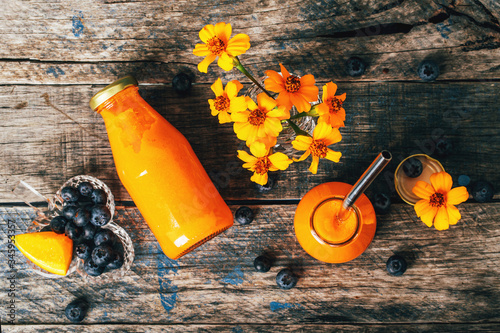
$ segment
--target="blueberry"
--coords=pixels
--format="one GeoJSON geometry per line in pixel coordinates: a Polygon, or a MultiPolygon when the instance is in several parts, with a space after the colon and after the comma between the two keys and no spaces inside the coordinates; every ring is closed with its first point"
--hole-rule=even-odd
{"type": "Polygon", "coordinates": [[[94,204],[106,204],[107,200],[107,196],[105,191],[101,189],[93,189],[91,195],[91,199],[94,204]]]}
{"type": "Polygon", "coordinates": [[[242,225],[250,224],[253,220],[253,212],[249,207],[243,206],[237,209],[235,213],[235,218],[238,223],[242,225]]]}
{"type": "Polygon", "coordinates": [[[94,263],[92,259],[92,257],[90,257],[84,261],[84,270],[88,275],[93,276],[97,276],[101,275],[104,271],[105,270],[105,266],[100,266],[94,263]]]}
{"type": "Polygon", "coordinates": [[[443,138],[441,138],[436,141],[435,148],[435,154],[438,156],[442,157],[449,156],[452,152],[453,148],[452,144],[449,139],[443,138]]]}
{"type": "Polygon", "coordinates": [[[97,247],[98,246],[106,244],[112,245],[116,240],[116,236],[111,230],[107,229],[102,229],[98,231],[97,231],[94,237],[94,243],[97,247]]]}
{"type": "Polygon", "coordinates": [[[421,175],[423,168],[422,162],[417,158],[415,157],[411,157],[404,162],[402,166],[404,172],[408,177],[415,178],[421,175]]]}
{"type": "Polygon", "coordinates": [[[97,246],[93,249],[91,256],[92,260],[96,265],[101,266],[105,266],[109,264],[113,259],[115,254],[111,246],[107,245],[108,244],[105,244],[97,246]]]}
{"type": "Polygon", "coordinates": [[[56,216],[51,220],[50,225],[52,231],[58,234],[62,234],[65,233],[65,228],[69,221],[64,217],[62,216],[56,216]]]}
{"type": "Polygon", "coordinates": [[[81,182],[77,187],[79,192],[81,196],[86,197],[90,197],[93,190],[93,187],[91,183],[89,182],[81,182]]]}
{"type": "Polygon", "coordinates": [[[172,81],[172,85],[174,90],[178,93],[180,94],[184,94],[188,93],[191,88],[192,82],[191,78],[186,74],[182,72],[176,75],[175,75],[172,81]]]}
{"type": "Polygon", "coordinates": [[[79,200],[80,195],[77,189],[73,187],[67,186],[61,190],[61,195],[62,199],[66,202],[75,202],[79,200]]]}
{"type": "Polygon", "coordinates": [[[104,205],[98,204],[100,205],[94,205],[91,209],[91,217],[90,222],[96,226],[97,226],[101,227],[105,225],[109,222],[111,218],[111,214],[108,208],[104,205]]]}
{"type": "Polygon", "coordinates": [[[376,213],[381,215],[386,214],[390,211],[391,201],[389,196],[383,193],[376,193],[373,199],[373,206],[375,210],[376,213]]]}
{"type": "Polygon", "coordinates": [[[78,227],[82,227],[89,223],[90,221],[91,214],[89,210],[85,207],[80,207],[76,212],[73,221],[78,227]]]}
{"type": "Polygon", "coordinates": [[[77,227],[73,222],[69,222],[66,224],[65,231],[66,236],[73,240],[75,242],[79,240],[83,233],[81,228],[77,227]]]}
{"type": "Polygon", "coordinates": [[[418,69],[417,71],[419,76],[423,81],[427,82],[435,80],[438,77],[439,73],[439,66],[434,62],[430,60],[424,60],[419,64],[418,69]]]}
{"type": "Polygon", "coordinates": [[[466,175],[460,175],[458,178],[458,185],[463,186],[468,186],[470,183],[470,177],[466,175]]]}
{"type": "Polygon", "coordinates": [[[282,269],[277,275],[276,278],[276,282],[278,286],[282,289],[287,290],[293,288],[297,283],[298,279],[296,275],[288,268],[284,268],[286,269],[282,269]]]}
{"type": "Polygon", "coordinates": [[[259,272],[268,272],[270,269],[272,265],[272,262],[270,258],[264,255],[262,255],[257,257],[256,257],[254,261],[254,268],[259,272]]]}
{"type": "Polygon", "coordinates": [[[489,182],[484,180],[480,180],[475,183],[472,188],[472,195],[475,200],[482,203],[491,201],[494,193],[494,189],[492,184],[489,182]]]}
{"type": "Polygon", "coordinates": [[[65,218],[69,220],[73,220],[78,209],[78,205],[74,203],[70,203],[72,204],[65,205],[62,210],[61,215],[65,217],[65,218]]]}
{"type": "Polygon", "coordinates": [[[82,227],[82,236],[83,240],[88,240],[93,241],[95,234],[98,228],[91,223],[88,223],[82,227]]]}
{"type": "Polygon", "coordinates": [[[407,263],[405,259],[402,256],[398,255],[392,255],[388,260],[386,264],[386,268],[389,274],[393,275],[394,276],[398,276],[403,275],[407,268],[407,263]]]}
{"type": "Polygon", "coordinates": [[[80,322],[85,318],[87,312],[89,307],[87,301],[83,299],[80,298],[73,301],[69,304],[67,306],[65,309],[65,314],[66,316],[70,321],[75,323],[80,322]]]}
{"type": "Polygon", "coordinates": [[[114,252],[114,256],[110,263],[107,266],[107,268],[112,269],[118,269],[122,267],[124,262],[124,257],[123,253],[119,252],[114,252]]]}
{"type": "Polygon", "coordinates": [[[84,242],[79,244],[75,247],[75,253],[78,258],[85,260],[89,258],[90,257],[93,250],[93,244],[88,242],[84,242]]]}
{"type": "Polygon", "coordinates": [[[360,76],[364,74],[366,67],[366,65],[363,60],[357,57],[350,57],[346,62],[345,66],[346,68],[347,74],[354,77],[356,76],[360,76]]]}

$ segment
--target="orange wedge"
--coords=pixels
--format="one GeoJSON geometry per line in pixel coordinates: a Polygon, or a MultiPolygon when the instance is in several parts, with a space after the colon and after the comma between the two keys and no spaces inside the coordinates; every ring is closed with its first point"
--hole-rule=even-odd
{"type": "Polygon", "coordinates": [[[59,275],[66,275],[72,260],[73,252],[73,241],[64,234],[57,234],[51,231],[43,232],[21,234],[13,236],[12,239],[15,245],[28,259],[41,268],[51,273],[59,275]]]}

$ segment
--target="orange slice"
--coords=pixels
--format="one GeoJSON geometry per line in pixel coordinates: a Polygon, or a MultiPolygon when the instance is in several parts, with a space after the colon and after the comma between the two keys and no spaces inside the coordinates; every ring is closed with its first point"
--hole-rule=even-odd
{"type": "Polygon", "coordinates": [[[73,252],[73,241],[64,234],[57,234],[51,231],[46,232],[42,232],[21,234],[13,236],[12,239],[16,247],[31,261],[36,265],[51,273],[65,276],[72,260],[73,252]]]}

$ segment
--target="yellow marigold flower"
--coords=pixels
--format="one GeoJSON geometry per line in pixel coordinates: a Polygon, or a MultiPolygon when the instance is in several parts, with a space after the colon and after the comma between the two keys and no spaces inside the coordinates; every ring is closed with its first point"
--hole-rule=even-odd
{"type": "Polygon", "coordinates": [[[250,151],[252,155],[248,154],[246,151],[238,150],[238,158],[244,161],[243,167],[248,169],[254,173],[251,178],[251,181],[264,186],[268,180],[268,171],[286,170],[293,161],[284,154],[279,152],[272,154],[265,144],[260,142],[254,142],[250,147],[250,151]]]}
{"type": "Polygon", "coordinates": [[[199,36],[204,44],[196,44],[193,54],[197,56],[205,56],[204,60],[198,64],[198,70],[201,72],[207,73],[208,66],[218,57],[218,64],[223,70],[228,71],[233,68],[233,58],[246,52],[250,47],[249,36],[245,34],[238,34],[230,39],[232,32],[231,24],[221,22],[214,25],[208,24],[199,32],[199,36]]]}
{"type": "Polygon", "coordinates": [[[249,98],[247,98],[248,110],[232,113],[231,117],[234,122],[234,130],[240,140],[245,140],[248,147],[255,141],[270,141],[269,137],[277,137],[282,129],[281,120],[288,118],[290,113],[285,112],[284,107],[277,107],[277,102],[272,98],[263,93],[262,93],[257,96],[257,104],[249,98]]]}
{"type": "Polygon", "coordinates": [[[211,87],[217,98],[208,100],[212,116],[218,116],[220,124],[224,123],[231,122],[231,118],[230,113],[246,110],[247,104],[245,96],[237,97],[238,92],[243,88],[242,84],[236,80],[227,83],[226,87],[224,88],[221,80],[219,77],[211,87]]]}
{"type": "Polygon", "coordinates": [[[322,103],[316,106],[317,111],[319,115],[319,121],[323,121],[335,128],[344,127],[344,123],[346,115],[345,111],[342,105],[346,98],[346,93],[339,96],[335,96],[337,86],[334,82],[330,82],[323,86],[322,103]]]}
{"type": "Polygon", "coordinates": [[[306,159],[310,155],[312,155],[312,162],[309,168],[309,171],[316,175],[317,171],[318,165],[320,158],[325,158],[334,162],[339,162],[342,153],[334,151],[328,148],[329,145],[340,142],[342,138],[338,128],[333,128],[326,123],[322,122],[323,123],[318,123],[313,132],[313,137],[301,135],[297,136],[295,140],[292,143],[293,148],[297,150],[304,150],[306,151],[300,158],[294,161],[301,161],[306,159]]]}
{"type": "Polygon", "coordinates": [[[429,228],[434,224],[436,230],[445,230],[449,228],[449,225],[455,225],[461,217],[459,210],[454,206],[468,200],[469,194],[464,186],[459,187],[452,189],[452,177],[444,171],[435,173],[430,176],[430,184],[422,181],[418,181],[412,190],[415,195],[422,199],[415,204],[414,208],[417,215],[429,228]]]}
{"type": "Polygon", "coordinates": [[[280,94],[277,98],[278,105],[284,105],[287,111],[291,109],[294,104],[298,111],[299,112],[305,112],[309,111],[311,107],[310,102],[318,101],[317,100],[319,90],[315,85],[315,80],[312,74],[305,75],[300,78],[289,73],[282,64],[279,64],[281,69],[281,75],[275,71],[269,70],[265,72],[268,77],[264,82],[266,89],[280,94]]]}

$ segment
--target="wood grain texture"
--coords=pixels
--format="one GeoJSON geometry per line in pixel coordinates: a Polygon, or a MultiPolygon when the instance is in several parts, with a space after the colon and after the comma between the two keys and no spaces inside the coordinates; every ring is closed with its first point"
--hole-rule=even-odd
{"type": "MultiPolygon", "coordinates": [[[[370,190],[391,192],[394,200],[398,200],[392,182],[392,174],[401,160],[413,153],[435,154],[435,143],[442,136],[450,139],[454,147],[451,156],[438,158],[456,182],[458,176],[465,173],[474,181],[484,178],[494,184],[500,184],[500,171],[498,166],[500,112],[495,97],[499,92],[500,83],[396,83],[339,83],[339,92],[346,92],[348,97],[344,105],[347,111],[346,127],[341,129],[344,141],[331,147],[344,155],[338,164],[321,160],[317,176],[308,172],[309,162],[295,163],[279,175],[276,187],[269,193],[259,193],[250,181],[251,173],[241,167],[242,162],[236,157],[236,149],[244,149],[244,144],[237,139],[230,124],[221,125],[210,114],[207,99],[214,97],[209,85],[195,85],[189,96],[183,97],[176,94],[169,85],[142,85],[140,91],[144,98],[187,137],[205,168],[226,200],[273,199],[299,199],[314,186],[329,181],[343,181],[353,184],[380,150],[386,149],[392,152],[394,159],[370,190]]],[[[102,86],[77,85],[73,86],[38,86],[0,86],[0,178],[0,202],[20,202],[10,191],[19,179],[25,180],[46,195],[52,194],[70,177],[80,174],[88,174],[101,179],[109,185],[118,201],[131,200],[117,177],[102,118],[88,108],[88,101],[102,86]]]]}
{"type": "MultiPolygon", "coordinates": [[[[273,325],[254,325],[246,324],[224,325],[214,325],[210,324],[198,325],[191,324],[181,325],[136,325],[132,324],[126,325],[110,325],[106,326],[106,332],[112,333],[119,332],[125,332],[146,333],[163,331],[174,332],[229,332],[233,333],[252,332],[358,332],[388,332],[411,333],[456,332],[497,332],[499,324],[495,323],[491,324],[478,323],[474,324],[404,324],[400,323],[394,324],[372,324],[368,325],[324,324],[320,325],[311,324],[291,325],[274,323],[273,325]]],[[[13,333],[43,333],[56,331],[62,333],[79,331],[90,332],[102,332],[103,327],[96,325],[57,325],[6,325],[2,326],[6,332],[13,333]]]]}
{"type": "MultiPolygon", "coordinates": [[[[86,296],[92,305],[84,324],[110,324],[216,325],[209,327],[231,330],[227,325],[239,325],[249,330],[267,330],[258,325],[277,325],[291,331],[319,327],[348,330],[394,331],[400,328],[386,324],[402,324],[402,331],[413,332],[420,328],[424,331],[440,328],[447,330],[466,328],[481,330],[495,329],[500,322],[500,232],[497,225],[500,215],[500,203],[485,204],[463,204],[458,207],[463,219],[448,231],[441,232],[428,228],[416,217],[412,207],[405,204],[393,204],[391,214],[378,216],[376,236],[367,251],[351,262],[336,265],[319,262],[306,254],[297,242],[293,230],[294,205],[254,205],[255,221],[245,226],[237,225],[177,261],[170,260],[164,255],[135,207],[118,207],[115,221],[125,228],[133,240],[136,256],[129,275],[117,282],[107,278],[101,282],[85,281],[77,276],[64,279],[45,279],[29,271],[22,255],[16,251],[14,273],[7,269],[0,270],[0,279],[7,291],[11,273],[15,278],[17,309],[15,323],[44,329],[44,325],[69,325],[62,311],[73,298],[86,296]],[[385,268],[386,259],[394,253],[402,253],[410,263],[404,276],[394,277],[387,274],[385,268]],[[298,286],[288,291],[279,290],[274,277],[283,267],[291,267],[299,277],[298,286]],[[257,273],[253,267],[253,258],[263,253],[270,253],[276,260],[268,273],[257,273]]],[[[0,214],[0,267],[7,267],[6,235],[11,224],[19,234],[35,215],[31,209],[23,207],[0,207],[0,214]]],[[[5,319],[6,308],[2,306],[0,316],[5,319]]],[[[202,329],[198,326],[186,326],[188,330],[202,329]]],[[[239,206],[230,206],[234,212],[239,206]]],[[[130,330],[152,329],[147,327],[130,330]]]]}
{"type": "MultiPolygon", "coordinates": [[[[60,84],[76,83],[103,84],[111,81],[124,72],[135,72],[143,82],[170,82],[174,73],[186,68],[197,74],[196,65],[202,59],[192,54],[192,50],[199,41],[198,32],[206,24],[224,21],[232,23],[234,33],[247,33],[251,38],[252,47],[241,59],[257,76],[268,69],[277,69],[280,61],[298,74],[312,73],[320,80],[419,80],[415,70],[421,60],[430,58],[437,61],[441,68],[440,80],[500,79],[500,31],[498,2],[468,0],[435,2],[430,0],[396,1],[392,0],[314,1],[297,1],[255,0],[238,2],[220,1],[121,1],[97,2],[89,0],[63,4],[57,1],[14,0],[7,3],[0,15],[0,37],[3,42],[0,50],[0,82],[15,84],[53,83],[60,84]],[[369,64],[365,76],[351,79],[345,72],[344,63],[351,56],[360,56],[369,64]],[[407,33],[391,28],[394,24],[403,24],[409,28],[407,33]],[[441,14],[445,15],[443,20],[432,20],[441,14]]],[[[215,76],[222,76],[226,79],[241,77],[233,72],[223,72],[214,64],[209,70],[209,75],[196,75],[197,82],[211,82],[215,76]]]]}

